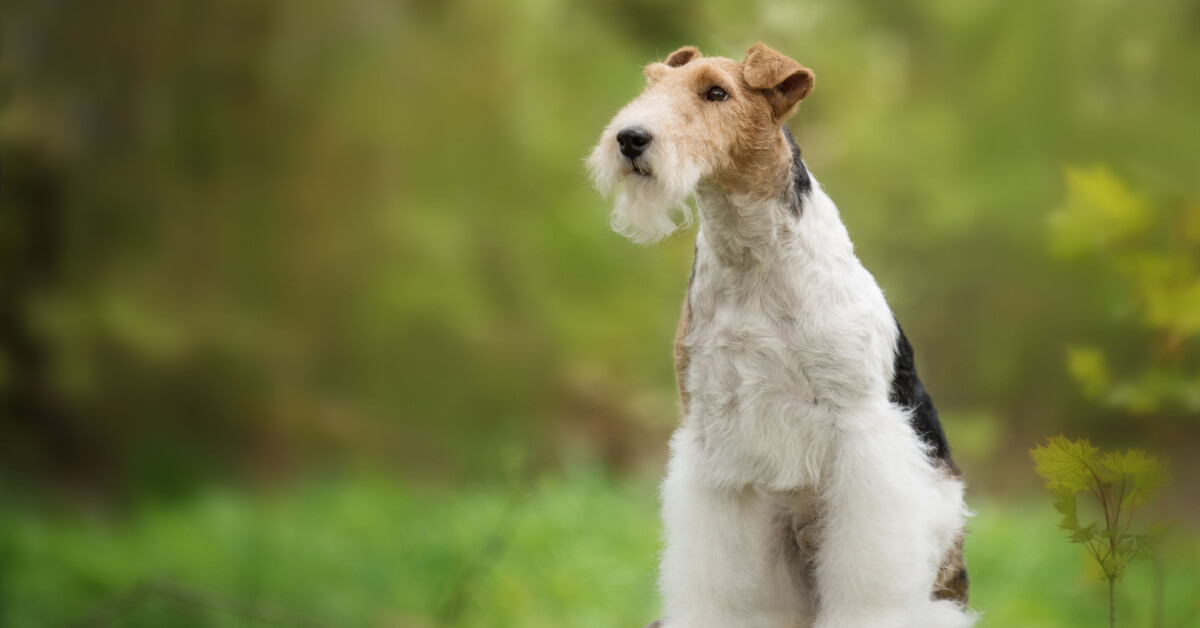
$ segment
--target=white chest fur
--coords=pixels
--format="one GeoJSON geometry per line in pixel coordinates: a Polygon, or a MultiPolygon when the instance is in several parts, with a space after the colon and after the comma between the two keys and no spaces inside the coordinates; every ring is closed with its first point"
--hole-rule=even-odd
{"type": "Polygon", "coordinates": [[[782,206],[750,207],[718,195],[700,194],[702,229],[698,236],[695,273],[688,297],[692,320],[684,343],[691,359],[685,384],[691,400],[685,423],[700,436],[709,480],[726,485],[754,485],[778,491],[814,486],[820,479],[828,451],[839,430],[839,420],[887,401],[897,333],[895,322],[875,280],[858,261],[832,201],[815,184],[798,219],[782,206]]]}

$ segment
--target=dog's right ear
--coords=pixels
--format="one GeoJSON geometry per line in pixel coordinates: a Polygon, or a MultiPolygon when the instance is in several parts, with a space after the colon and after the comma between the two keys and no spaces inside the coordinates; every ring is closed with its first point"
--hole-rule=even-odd
{"type": "Polygon", "coordinates": [[[668,66],[675,68],[679,67],[693,60],[701,57],[700,51],[695,46],[685,46],[671,53],[667,58],[664,63],[668,66]]]}
{"type": "Polygon", "coordinates": [[[814,76],[811,70],[760,42],[749,49],[743,62],[745,80],[750,87],[761,90],[766,94],[776,120],[784,120],[792,114],[797,106],[812,90],[814,83],[814,76]]]}

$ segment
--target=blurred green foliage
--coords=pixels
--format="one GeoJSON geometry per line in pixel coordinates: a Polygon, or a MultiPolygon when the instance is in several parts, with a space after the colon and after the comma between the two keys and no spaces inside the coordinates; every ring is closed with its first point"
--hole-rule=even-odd
{"type": "MultiPolygon", "coordinates": [[[[647,250],[608,231],[605,204],[586,182],[581,162],[610,116],[641,89],[640,67],[687,43],[733,58],[761,39],[815,69],[818,87],[791,124],[811,169],[838,204],[866,264],[877,276],[912,341],[962,467],[975,490],[1008,497],[1035,483],[1024,452],[1045,433],[1085,431],[1097,441],[1186,451],[1197,440],[1197,301],[1200,8],[1189,0],[778,1],[348,0],[333,3],[112,0],[102,3],[7,0],[0,4],[0,625],[53,625],[131,604],[128,625],[227,625],[310,617],[335,625],[640,625],[653,614],[654,508],[651,489],[593,474],[555,475],[584,463],[620,471],[657,467],[677,411],[669,350],[693,249],[688,235],[647,250]],[[534,492],[493,486],[506,476],[540,478],[534,492]],[[314,481],[328,471],[350,474],[345,482],[314,481]]],[[[1041,511],[985,500],[967,548],[983,626],[1096,625],[1103,612],[1041,511]]],[[[1195,622],[1195,544],[1173,553],[1165,588],[1168,617],[1195,622]]],[[[1132,567],[1127,589],[1130,623],[1143,619],[1150,576],[1132,567]]],[[[1195,456],[1173,455],[1184,494],[1167,501],[1188,516],[1195,456]]]]}
{"type": "MultiPolygon", "coordinates": [[[[510,450],[541,466],[585,453],[627,466],[673,423],[674,405],[668,347],[691,251],[686,237],[647,251],[607,233],[602,202],[583,180],[581,160],[609,115],[640,89],[639,66],[686,42],[732,57],[762,39],[816,68],[820,85],[792,127],[917,346],[921,367],[953,427],[956,415],[1002,421],[1014,445],[1033,432],[1086,423],[1057,355],[1104,336],[1105,354],[1075,351],[1072,371],[1102,390],[1107,367],[1142,354],[1138,333],[1108,316],[1114,267],[1136,286],[1146,324],[1172,337],[1194,338],[1195,146],[1200,144],[1199,14],[1190,2],[945,2],[752,2],[745,6],[539,1],[402,2],[366,0],[299,6],[282,2],[120,2],[71,7],[17,0],[0,7],[5,33],[1,58],[0,326],[0,458],[10,474],[53,473],[141,492],[176,492],[207,476],[277,478],[314,465],[369,465],[440,477],[485,477],[510,450]],[[1175,257],[1164,260],[1146,246],[1119,257],[1106,248],[1175,226],[1138,190],[1166,190],[1183,210],[1175,257]],[[1062,163],[1105,163],[1113,169],[1073,170],[1055,223],[1054,250],[1093,256],[1077,267],[1052,264],[1041,237],[1048,210],[1059,204],[1062,163]]],[[[1155,390],[1125,403],[1170,421],[1178,412],[1155,401],[1174,394],[1194,413],[1195,382],[1167,382],[1150,370],[1155,390]]]]}
{"type": "MultiPolygon", "coordinates": [[[[117,0],[103,5],[13,0],[0,7],[0,157],[4,165],[0,204],[0,461],[15,477],[67,477],[138,493],[177,494],[210,477],[277,479],[324,466],[395,468],[422,477],[483,478],[509,454],[546,467],[586,454],[624,468],[653,453],[676,413],[668,348],[692,251],[687,236],[653,249],[637,248],[606,230],[604,202],[587,186],[580,163],[606,120],[641,88],[640,66],[685,43],[737,58],[755,40],[765,40],[815,69],[819,87],[792,124],[812,169],[837,201],[868,267],[874,270],[916,345],[921,368],[954,433],[956,415],[1001,423],[1000,442],[978,460],[980,469],[1047,430],[1089,423],[1061,365],[1064,348],[1104,342],[1104,361],[1077,352],[1074,371],[1131,361],[1145,352],[1139,332],[1108,315],[1111,292],[1134,273],[1146,323],[1166,334],[1195,333],[1194,263],[1149,254],[1119,257],[1105,249],[1164,226],[1150,192],[1174,195],[1193,233],[1200,96],[1200,13],[1190,1],[884,2],[632,2],[355,0],[321,4],[117,0]],[[1049,210],[1055,219],[1054,250],[1093,255],[1075,266],[1055,264],[1043,237],[1049,210]],[[1059,175],[1068,163],[1105,163],[1109,169],[1071,171],[1064,193],[1059,175]]],[[[1178,407],[1138,402],[1168,425],[1180,418],[1178,407]]],[[[1195,239],[1176,241],[1191,255],[1195,239]]]]}
{"type": "Polygon", "coordinates": [[[1126,183],[1104,168],[1067,170],[1067,202],[1051,215],[1052,244],[1057,253],[1072,260],[1088,259],[1115,280],[1121,291],[1117,297],[1122,320],[1146,335],[1145,349],[1137,354],[1115,356],[1124,368],[1116,374],[1105,351],[1090,345],[1070,347],[1067,368],[1087,396],[1136,414],[1152,413],[1167,405],[1183,409],[1193,417],[1200,416],[1200,308],[1200,198],[1167,197],[1154,201],[1132,191],[1126,183]]]}

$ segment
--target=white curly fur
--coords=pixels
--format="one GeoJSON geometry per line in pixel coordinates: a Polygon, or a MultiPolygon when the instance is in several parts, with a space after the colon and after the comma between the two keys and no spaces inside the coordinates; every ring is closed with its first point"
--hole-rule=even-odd
{"type": "Polygon", "coordinates": [[[678,148],[680,143],[670,141],[671,104],[661,99],[647,98],[622,110],[606,128],[599,143],[586,163],[596,187],[606,195],[616,194],[613,211],[610,217],[612,229],[636,242],[647,243],[661,240],[679,229],[691,226],[694,213],[687,203],[706,170],[705,165],[687,157],[678,148]],[[656,140],[638,161],[639,165],[651,168],[651,177],[632,173],[632,162],[623,158],[614,148],[617,131],[635,124],[636,119],[648,125],[656,140]]]}

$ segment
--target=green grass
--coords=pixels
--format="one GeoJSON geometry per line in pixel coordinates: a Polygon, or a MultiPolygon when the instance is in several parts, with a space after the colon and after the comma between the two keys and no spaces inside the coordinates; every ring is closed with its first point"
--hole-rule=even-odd
{"type": "MultiPolygon", "coordinates": [[[[255,626],[264,625],[638,628],[657,615],[653,572],[659,543],[655,490],[649,482],[614,480],[599,472],[581,471],[544,479],[522,489],[420,490],[377,479],[345,479],[301,487],[269,499],[217,492],[185,503],[141,508],[122,519],[88,518],[8,508],[0,516],[0,625],[18,627],[85,625],[146,626],[255,626]]],[[[1061,537],[1049,504],[1011,505],[977,500],[967,550],[972,579],[972,606],[984,612],[981,628],[1107,626],[1105,589],[1078,549],[1061,537]]],[[[1165,551],[1165,628],[1196,626],[1200,579],[1200,546],[1194,538],[1177,540],[1165,551]]],[[[1120,585],[1119,626],[1149,627],[1154,588],[1152,565],[1135,565],[1120,585]]]]}

